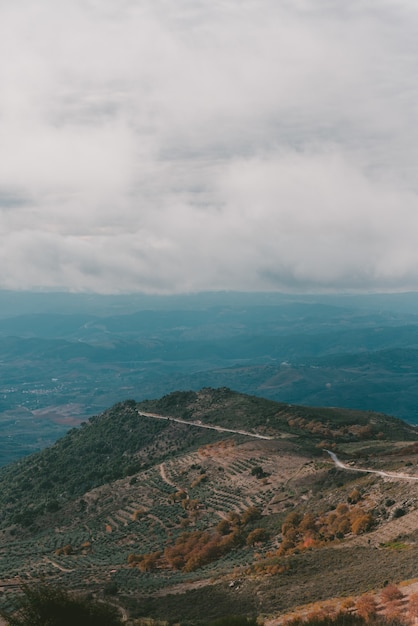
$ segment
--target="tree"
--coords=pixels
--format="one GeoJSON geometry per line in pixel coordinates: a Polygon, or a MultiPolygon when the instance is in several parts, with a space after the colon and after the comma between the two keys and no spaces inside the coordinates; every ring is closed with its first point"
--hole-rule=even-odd
{"type": "Polygon", "coordinates": [[[230,533],[232,529],[231,528],[231,524],[228,520],[224,519],[223,519],[217,524],[216,529],[216,530],[219,534],[223,535],[226,535],[230,533]]]}
{"type": "Polygon", "coordinates": [[[256,477],[257,479],[261,479],[265,477],[269,476],[269,474],[265,472],[261,466],[255,466],[257,467],[253,467],[251,471],[251,475],[256,477]]]}
{"type": "Polygon", "coordinates": [[[358,489],[354,489],[350,494],[347,499],[347,501],[351,504],[355,504],[360,501],[361,497],[361,495],[358,489]]]}
{"type": "Polygon", "coordinates": [[[356,608],[357,614],[367,622],[371,620],[376,616],[377,604],[373,596],[369,594],[364,594],[356,601],[356,608]]]}
{"type": "Polygon", "coordinates": [[[384,610],[386,621],[394,625],[396,622],[401,623],[405,623],[404,616],[403,608],[398,601],[390,601],[385,604],[385,612],[384,610]]]}
{"type": "Polygon", "coordinates": [[[2,617],[6,619],[8,626],[75,626],[122,626],[122,621],[116,608],[107,604],[87,599],[83,597],[71,594],[65,590],[47,585],[42,583],[34,586],[26,585],[22,587],[23,595],[20,599],[18,611],[12,615],[1,613],[2,617]]]}
{"type": "Polygon", "coordinates": [[[353,533],[357,535],[367,531],[373,523],[373,518],[370,513],[361,513],[353,519],[351,527],[353,533]]]}
{"type": "Polygon", "coordinates": [[[268,535],[267,531],[263,528],[256,528],[248,534],[247,538],[246,543],[250,546],[254,545],[259,542],[263,542],[267,540],[268,536],[268,535]]]}
{"type": "Polygon", "coordinates": [[[393,583],[389,583],[388,585],[384,587],[381,593],[381,599],[383,603],[391,602],[401,600],[404,596],[401,590],[393,583]]]}
{"type": "Polygon", "coordinates": [[[416,619],[418,616],[418,592],[417,592],[410,594],[408,601],[408,612],[411,617],[411,618],[416,619]]]}
{"type": "Polygon", "coordinates": [[[261,511],[258,507],[254,506],[252,506],[243,511],[243,512],[240,519],[242,525],[244,525],[244,526],[249,523],[259,519],[262,517],[261,511]]]}
{"type": "Polygon", "coordinates": [[[301,532],[311,531],[315,531],[316,527],[316,519],[314,515],[312,513],[308,512],[303,517],[298,527],[301,532]]]}

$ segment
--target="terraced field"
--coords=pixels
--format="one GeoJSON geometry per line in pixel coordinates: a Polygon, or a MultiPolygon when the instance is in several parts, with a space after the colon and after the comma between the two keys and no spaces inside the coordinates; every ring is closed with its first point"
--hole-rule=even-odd
{"type": "MultiPolygon", "coordinates": [[[[139,415],[134,400],[118,405],[57,443],[54,447],[3,472],[0,524],[0,606],[8,608],[22,583],[43,579],[76,590],[88,590],[100,597],[108,593],[116,594],[116,601],[136,615],[165,619],[168,615],[192,620],[198,609],[219,616],[232,612],[238,598],[247,613],[274,610],[302,601],[313,584],[316,596],[326,597],[349,577],[349,584],[361,590],[384,575],[375,565],[381,553],[394,572],[413,572],[418,520],[417,483],[396,480],[396,473],[414,473],[418,459],[418,449],[413,432],[389,421],[377,451],[373,429],[366,422],[359,436],[349,430],[355,415],[343,413],[335,428],[303,412],[289,418],[289,407],[278,407],[222,390],[205,390],[200,394],[178,392],[161,403],[193,419],[189,405],[180,404],[182,398],[199,404],[193,423],[183,418],[165,420],[139,415]],[[394,473],[392,477],[354,471],[366,458],[372,467],[394,473]],[[336,467],[324,449],[331,445],[343,456],[348,467],[336,467]],[[222,410],[224,400],[229,400],[247,429],[234,431],[232,409],[222,410]],[[197,422],[204,419],[227,423],[227,428],[207,428],[197,422]],[[329,570],[330,561],[336,569],[324,584],[320,575],[322,565],[329,570]],[[389,427],[407,438],[392,446],[389,427]],[[270,424],[262,438],[250,433],[264,422],[270,424]],[[406,547],[400,558],[390,542],[406,547]],[[360,567],[357,554],[367,555],[364,567],[360,567]],[[333,442],[321,441],[327,431],[333,442]],[[341,568],[350,561],[350,573],[341,568]],[[343,441],[340,452],[334,439],[343,441]],[[165,596],[163,608],[157,600],[165,596]],[[350,445],[355,459],[349,458],[350,445]]],[[[328,412],[321,419],[330,420],[328,412]]]]}
{"type": "MultiPolygon", "coordinates": [[[[189,577],[181,572],[167,570],[162,578],[161,572],[142,572],[128,565],[129,553],[151,553],[171,544],[184,530],[212,528],[232,512],[241,514],[251,507],[256,507],[261,511],[280,510],[284,505],[276,496],[296,477],[300,478],[310,473],[310,464],[306,459],[284,453],[277,442],[248,441],[240,443],[230,438],[201,447],[198,451],[174,458],[115,483],[92,490],[60,512],[62,522],[52,530],[37,533],[36,540],[9,537],[7,544],[0,547],[0,590],[6,594],[22,582],[41,578],[82,589],[86,585],[98,589],[112,581],[128,592],[136,592],[139,587],[148,592],[185,580],[189,577]],[[268,476],[261,480],[251,474],[253,468],[261,466],[268,476]],[[189,502],[194,502],[193,509],[188,509],[189,502]],[[178,493],[183,493],[183,499],[177,498],[178,493]]],[[[248,547],[237,551],[235,565],[251,563],[254,552],[248,547]]],[[[209,575],[212,566],[206,566],[198,575],[205,577],[209,575]]],[[[228,570],[232,564],[228,559],[228,570]]]]}

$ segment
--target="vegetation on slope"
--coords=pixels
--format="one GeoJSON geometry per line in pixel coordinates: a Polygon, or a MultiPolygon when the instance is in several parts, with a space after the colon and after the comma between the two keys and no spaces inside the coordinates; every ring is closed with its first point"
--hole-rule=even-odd
{"type": "Polygon", "coordinates": [[[75,626],[122,626],[122,621],[119,612],[114,606],[72,594],[61,588],[52,587],[45,584],[40,584],[35,586],[23,585],[23,594],[19,602],[18,610],[12,614],[2,613],[9,626],[75,626]]]}
{"type": "MultiPolygon", "coordinates": [[[[337,600],[332,604],[321,604],[312,603],[308,606],[303,607],[297,612],[283,617],[278,623],[294,626],[405,626],[415,623],[418,615],[418,593],[414,592],[406,596],[398,586],[390,582],[381,591],[379,595],[370,593],[361,595],[355,599],[349,597],[337,600]]],[[[108,603],[98,602],[88,597],[71,593],[61,588],[42,584],[24,585],[18,603],[18,609],[11,613],[1,613],[8,626],[72,626],[76,623],[80,626],[119,626],[123,623],[116,608],[108,603]]],[[[252,617],[242,614],[229,614],[214,620],[206,614],[202,614],[187,622],[191,625],[208,626],[261,626],[265,623],[261,616],[252,617]]],[[[145,624],[158,626],[161,622],[153,620],[136,620],[128,619],[125,623],[131,626],[145,624]]]]}
{"type": "Polygon", "coordinates": [[[132,475],[176,454],[220,438],[219,433],[163,420],[157,420],[138,415],[138,409],[182,418],[192,421],[249,431],[276,437],[293,435],[294,445],[312,454],[320,454],[320,448],[343,442],[386,440],[417,440],[416,429],[394,418],[378,414],[340,409],[316,409],[292,406],[234,392],[226,388],[216,389],[204,389],[199,392],[176,392],[155,401],[146,401],[138,404],[132,400],[121,403],[83,424],[81,428],[73,429],[53,446],[3,469],[0,473],[0,502],[2,506],[2,523],[9,523],[11,513],[16,521],[29,527],[43,512],[54,512],[65,502],[101,485],[132,475]]]}
{"type": "Polygon", "coordinates": [[[66,502],[81,496],[92,489],[136,473],[149,467],[170,456],[219,438],[216,432],[189,428],[176,423],[139,416],[134,401],[126,401],[91,419],[79,428],[75,428],[52,446],[38,453],[0,470],[0,480],[1,526],[8,526],[12,520],[24,526],[31,526],[43,513],[54,513],[66,502]]]}
{"type": "Polygon", "coordinates": [[[358,440],[374,440],[378,438],[385,440],[416,440],[418,436],[417,429],[396,418],[371,412],[337,408],[305,407],[287,404],[235,392],[227,388],[212,389],[204,388],[198,392],[188,391],[180,391],[169,394],[158,400],[141,402],[138,406],[142,410],[181,418],[231,428],[239,428],[263,434],[278,436],[285,433],[299,436],[299,445],[312,443],[311,449],[319,442],[327,438],[336,442],[348,442],[358,440]]]}
{"type": "Polygon", "coordinates": [[[381,455],[368,458],[368,465],[414,474],[418,452],[414,428],[386,416],[333,409],[309,409],[285,405],[235,393],[227,389],[205,389],[200,392],[177,392],[156,401],[120,403],[69,434],[52,447],[0,471],[0,501],[2,505],[0,541],[0,579],[13,591],[24,579],[41,579],[73,589],[87,589],[99,596],[110,591],[134,616],[176,620],[198,620],[202,613],[210,619],[233,613],[238,601],[247,615],[283,610],[306,601],[307,597],[328,597],[344,590],[365,592],[371,584],[383,584],[389,568],[398,577],[413,576],[418,550],[412,533],[416,504],[414,483],[384,483],[380,477],[337,469],[321,446],[360,451],[377,447],[381,455]],[[395,553],[378,534],[397,519],[396,511],[403,511],[398,525],[389,538],[396,539],[403,529],[405,550],[395,553]],[[270,440],[201,428],[206,424],[270,435],[270,440]],[[141,410],[189,420],[191,424],[137,415],[141,410]],[[382,454],[385,448],[398,454],[382,454]]]}

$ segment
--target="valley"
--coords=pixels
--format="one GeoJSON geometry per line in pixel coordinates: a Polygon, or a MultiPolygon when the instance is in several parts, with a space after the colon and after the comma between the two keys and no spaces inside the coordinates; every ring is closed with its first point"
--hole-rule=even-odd
{"type": "Polygon", "coordinates": [[[136,401],[159,397],[176,389],[197,390],[205,386],[218,387],[226,386],[242,392],[292,404],[311,406],[343,406],[386,413],[413,423],[417,422],[418,390],[418,304],[413,293],[388,296],[297,296],[274,294],[204,294],[165,297],[106,297],[69,294],[23,294],[13,297],[0,293],[0,445],[0,466],[51,444],[68,430],[116,403],[133,397],[136,401]]]}

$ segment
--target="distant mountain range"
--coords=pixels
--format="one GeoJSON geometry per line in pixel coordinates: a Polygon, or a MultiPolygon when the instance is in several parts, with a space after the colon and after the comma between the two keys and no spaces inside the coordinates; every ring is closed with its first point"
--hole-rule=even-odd
{"type": "Polygon", "coordinates": [[[418,424],[418,294],[301,296],[274,294],[213,293],[184,296],[101,296],[77,294],[38,294],[0,292],[0,464],[4,464],[49,444],[71,427],[117,402],[132,398],[138,401],[161,396],[176,389],[195,390],[205,386],[226,387],[287,403],[323,406],[340,406],[384,412],[418,424]]]}

